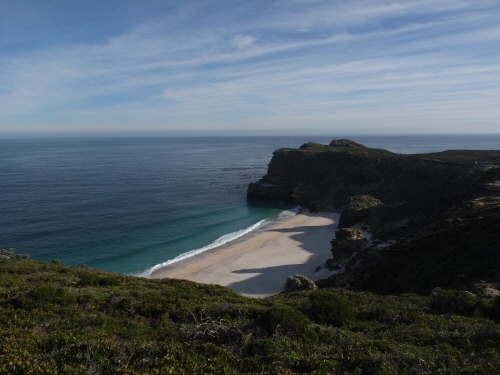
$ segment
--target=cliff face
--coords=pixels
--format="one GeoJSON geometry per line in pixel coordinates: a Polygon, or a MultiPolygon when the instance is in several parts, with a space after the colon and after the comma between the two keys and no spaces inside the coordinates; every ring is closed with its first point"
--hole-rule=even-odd
{"type": "Polygon", "coordinates": [[[500,231],[500,197],[487,196],[462,203],[444,214],[442,220],[429,223],[425,228],[410,236],[402,236],[390,246],[379,248],[375,246],[357,254],[346,264],[346,271],[318,282],[319,287],[340,287],[383,294],[397,294],[407,292],[427,295],[436,287],[447,289],[464,289],[478,295],[478,284],[493,284],[492,295],[500,295],[500,231]]]}
{"type": "Polygon", "coordinates": [[[247,196],[251,199],[283,200],[311,207],[324,207],[332,209],[345,209],[350,197],[366,195],[381,201],[383,204],[371,210],[377,214],[365,219],[379,235],[390,234],[402,228],[428,220],[430,216],[437,215],[446,208],[464,200],[481,196],[494,187],[500,176],[496,166],[500,164],[500,151],[452,151],[431,154],[409,155],[395,154],[385,150],[371,149],[347,140],[333,141],[329,147],[312,143],[305,144],[299,149],[279,149],[275,151],[268,167],[268,173],[259,181],[249,185],[247,196]]]}
{"type": "Polygon", "coordinates": [[[500,259],[500,169],[500,151],[447,151],[433,154],[401,155],[382,150],[370,149],[347,140],[338,140],[327,146],[309,143],[298,149],[280,149],[275,151],[266,176],[248,187],[248,197],[252,199],[281,199],[311,207],[343,210],[339,223],[340,228],[347,228],[363,222],[374,235],[369,245],[355,229],[341,229],[336,233],[340,236],[332,241],[332,259],[326,263],[329,268],[346,270],[316,283],[320,287],[339,287],[383,293],[430,293],[435,287],[464,289],[476,293],[489,289],[500,295],[500,271],[498,266],[500,259]]]}

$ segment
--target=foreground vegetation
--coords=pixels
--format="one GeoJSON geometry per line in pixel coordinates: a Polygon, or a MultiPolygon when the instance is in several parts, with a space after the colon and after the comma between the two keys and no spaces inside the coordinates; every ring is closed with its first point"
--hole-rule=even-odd
{"type": "Polygon", "coordinates": [[[0,374],[353,374],[500,374],[500,325],[496,319],[500,316],[500,309],[494,300],[479,298],[465,292],[436,290],[429,296],[412,295],[386,296],[336,289],[297,292],[259,300],[242,297],[223,287],[202,285],[180,280],[147,280],[88,269],[67,267],[57,261],[47,264],[5,252],[0,260],[0,323],[2,335],[0,342],[0,374]]]}

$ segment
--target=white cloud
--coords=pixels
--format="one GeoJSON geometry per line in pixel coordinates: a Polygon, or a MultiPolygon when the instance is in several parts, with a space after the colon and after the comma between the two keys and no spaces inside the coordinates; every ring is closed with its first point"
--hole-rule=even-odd
{"type": "Polygon", "coordinates": [[[334,2],[272,2],[261,11],[248,5],[225,6],[207,14],[208,7],[181,7],[177,12],[159,15],[113,37],[90,43],[81,43],[0,55],[0,110],[3,116],[0,132],[13,124],[31,129],[50,125],[62,128],[69,122],[76,121],[83,127],[103,126],[110,128],[145,126],[151,129],[249,127],[253,129],[311,124],[321,128],[340,123],[388,126],[432,122],[433,117],[443,129],[454,121],[473,123],[475,117],[489,130],[498,115],[500,76],[500,51],[492,47],[500,42],[500,34],[496,21],[500,12],[489,0],[479,2],[414,0],[400,2],[382,1],[334,2]]]}
{"type": "Polygon", "coordinates": [[[236,35],[236,36],[232,38],[232,42],[234,46],[235,46],[239,49],[244,49],[249,47],[254,44],[255,40],[257,39],[249,35],[236,35]]]}

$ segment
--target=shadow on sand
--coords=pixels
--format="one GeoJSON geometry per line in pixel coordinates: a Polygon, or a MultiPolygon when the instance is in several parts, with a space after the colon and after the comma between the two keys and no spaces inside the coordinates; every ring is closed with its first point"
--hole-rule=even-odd
{"type": "MultiPolygon", "coordinates": [[[[226,285],[227,287],[239,293],[250,296],[259,297],[280,293],[283,290],[287,277],[302,274],[313,279],[321,278],[322,272],[315,272],[318,266],[323,267],[327,258],[331,258],[331,253],[329,241],[335,237],[335,231],[337,228],[337,223],[335,222],[320,226],[301,226],[292,228],[276,229],[269,229],[269,231],[278,232],[283,234],[288,233],[288,237],[297,243],[296,246],[306,253],[303,258],[308,259],[304,262],[300,263],[291,263],[293,259],[286,259],[286,255],[283,256],[282,265],[257,268],[238,269],[232,272],[239,274],[248,274],[249,278],[226,285]]],[[[269,262],[276,263],[273,260],[269,262]]]]}

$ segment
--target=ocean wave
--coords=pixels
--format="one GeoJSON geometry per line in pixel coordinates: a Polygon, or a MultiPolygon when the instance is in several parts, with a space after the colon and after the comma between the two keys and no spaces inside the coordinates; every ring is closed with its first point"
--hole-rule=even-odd
{"type": "Polygon", "coordinates": [[[143,277],[149,277],[151,273],[158,269],[171,264],[179,262],[209,250],[223,245],[229,242],[237,239],[264,225],[269,220],[265,219],[247,228],[234,232],[224,235],[218,238],[210,244],[201,248],[189,251],[163,263],[158,264],[136,276],[143,277]]]}
{"type": "MultiPolygon", "coordinates": [[[[135,276],[149,278],[154,271],[161,268],[187,259],[209,250],[213,249],[235,240],[247,234],[275,221],[276,220],[264,219],[244,229],[224,235],[218,238],[212,243],[201,248],[189,251],[167,261],[152,267],[141,273],[135,275],[135,276]]],[[[296,215],[300,211],[300,206],[297,206],[291,209],[282,211],[277,217],[277,221],[281,221],[296,215]]]]}
{"type": "Polygon", "coordinates": [[[278,216],[278,220],[284,220],[294,216],[300,211],[301,207],[299,205],[295,207],[287,210],[282,211],[278,216]]]}

